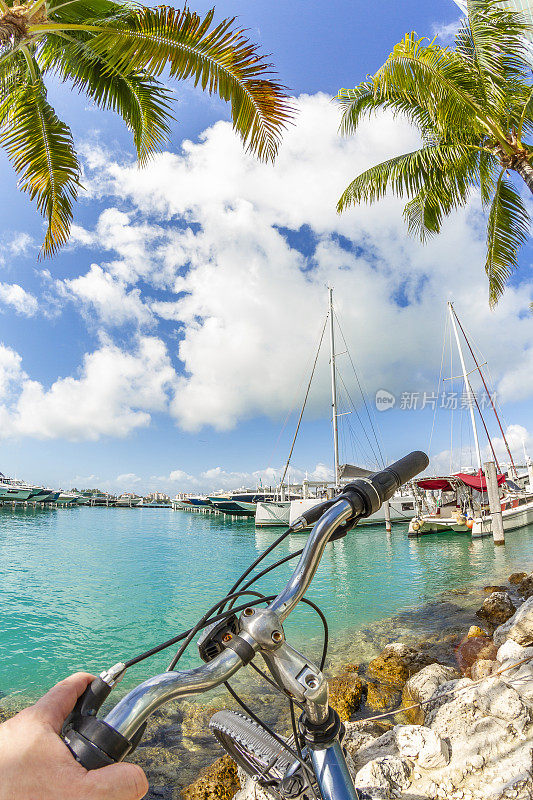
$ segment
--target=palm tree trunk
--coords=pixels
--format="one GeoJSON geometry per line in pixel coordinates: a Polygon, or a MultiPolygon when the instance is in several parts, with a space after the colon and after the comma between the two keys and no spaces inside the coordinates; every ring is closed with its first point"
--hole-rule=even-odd
{"type": "Polygon", "coordinates": [[[533,193],[533,167],[528,160],[524,156],[524,158],[517,159],[513,165],[513,169],[520,175],[532,193],[533,193]]]}

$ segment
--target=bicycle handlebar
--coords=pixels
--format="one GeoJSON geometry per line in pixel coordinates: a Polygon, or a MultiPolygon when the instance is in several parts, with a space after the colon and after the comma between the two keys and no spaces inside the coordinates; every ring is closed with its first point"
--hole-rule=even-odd
{"type": "MultiPolygon", "coordinates": [[[[265,644],[243,629],[237,637],[241,640],[240,649],[226,649],[210,661],[192,670],[168,672],[153,677],[139,685],[117,703],[103,720],[96,719],[96,714],[111,689],[122,678],[121,663],[95,680],[78,701],[64,728],[64,739],[78,761],[88,769],[95,769],[121,760],[134,749],[142,735],[147,718],[159,707],[170,699],[210,690],[226,681],[251,659],[265,644]]],[[[400,486],[427,467],[429,460],[423,452],[416,451],[401,459],[382,471],[348,484],[335,499],[319,506],[321,514],[310,535],[297,565],[287,585],[265,610],[283,623],[304,595],[314,576],[326,545],[340,525],[353,523],[376,512],[384,501],[388,500],[400,486]]],[[[308,524],[309,511],[299,519],[308,524]]]]}

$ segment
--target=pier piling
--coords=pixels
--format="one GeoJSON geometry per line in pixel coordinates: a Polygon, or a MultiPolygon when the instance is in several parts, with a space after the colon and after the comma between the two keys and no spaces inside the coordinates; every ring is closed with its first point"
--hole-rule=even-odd
{"type": "Polygon", "coordinates": [[[385,524],[385,528],[387,533],[391,533],[392,528],[391,524],[390,511],[390,504],[388,500],[386,500],[383,506],[384,510],[385,524]]]}
{"type": "Polygon", "coordinates": [[[483,466],[486,482],[489,501],[489,508],[492,520],[492,532],[495,545],[505,545],[505,539],[502,515],[497,478],[496,470],[494,462],[488,461],[483,466]]]}

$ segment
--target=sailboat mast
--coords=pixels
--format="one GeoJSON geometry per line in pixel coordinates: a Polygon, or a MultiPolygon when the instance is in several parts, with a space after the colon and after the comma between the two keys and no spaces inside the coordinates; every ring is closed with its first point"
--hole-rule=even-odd
{"type": "Polygon", "coordinates": [[[463,353],[457,327],[452,303],[448,301],[449,312],[459,353],[465,386],[468,398],[468,402],[475,443],[479,471],[482,472],[482,462],[478,436],[474,412],[474,395],[470,383],[467,372],[463,353]]]}
{"type": "Polygon", "coordinates": [[[329,300],[330,341],[331,388],[332,396],[332,418],[334,451],[334,463],[335,485],[337,488],[339,484],[339,463],[338,440],[337,396],[336,387],[335,352],[334,331],[334,318],[333,313],[332,288],[328,286],[329,300]]]}

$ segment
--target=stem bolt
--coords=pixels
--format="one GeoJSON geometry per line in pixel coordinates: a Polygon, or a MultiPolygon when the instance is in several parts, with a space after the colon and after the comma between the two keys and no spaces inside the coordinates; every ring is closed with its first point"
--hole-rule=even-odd
{"type": "Polygon", "coordinates": [[[223,642],[226,643],[230,642],[233,639],[232,634],[228,633],[223,638],[223,642]]]}
{"type": "Polygon", "coordinates": [[[283,640],[283,636],[282,632],[278,630],[274,630],[271,635],[272,640],[276,643],[278,643],[282,641],[283,640]]]}

